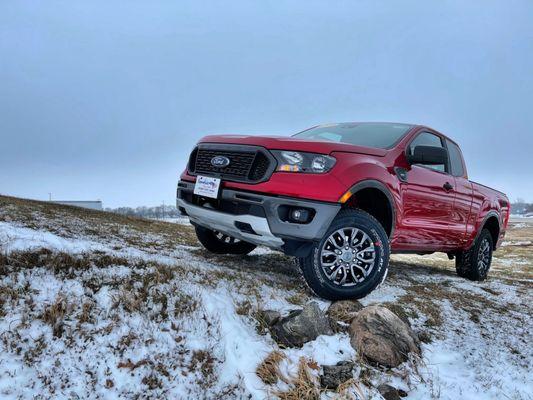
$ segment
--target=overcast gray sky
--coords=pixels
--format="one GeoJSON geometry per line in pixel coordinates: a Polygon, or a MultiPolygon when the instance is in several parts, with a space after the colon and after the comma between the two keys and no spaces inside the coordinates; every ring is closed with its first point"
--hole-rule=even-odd
{"type": "Polygon", "coordinates": [[[343,121],[391,121],[427,124],[454,138],[462,146],[471,179],[507,192],[512,200],[521,197],[533,202],[533,1],[324,1],[234,1],[230,2],[178,1],[68,1],[60,2],[0,1],[0,193],[46,200],[50,191],[55,199],[103,199],[104,206],[151,205],[174,202],[175,185],[192,147],[201,136],[212,133],[290,134],[319,123],[343,121]]]}

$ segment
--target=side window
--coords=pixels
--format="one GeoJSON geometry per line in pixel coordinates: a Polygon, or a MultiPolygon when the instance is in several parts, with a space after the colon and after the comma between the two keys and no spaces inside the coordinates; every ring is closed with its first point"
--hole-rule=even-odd
{"type": "MultiPolygon", "coordinates": [[[[433,134],[428,132],[423,132],[416,137],[411,143],[408,150],[409,154],[413,154],[414,148],[419,145],[440,147],[444,147],[442,141],[439,136],[433,134]]],[[[436,165],[425,165],[425,167],[433,169],[441,172],[445,172],[446,168],[445,164],[440,164],[436,165]]]]}
{"type": "Polygon", "coordinates": [[[449,153],[451,171],[452,175],[457,176],[464,176],[464,170],[462,158],[460,150],[458,146],[450,141],[446,139],[446,143],[449,153]]]}

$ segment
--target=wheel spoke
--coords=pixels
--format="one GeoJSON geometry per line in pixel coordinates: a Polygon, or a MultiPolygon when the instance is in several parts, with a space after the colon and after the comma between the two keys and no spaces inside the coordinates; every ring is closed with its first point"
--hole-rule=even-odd
{"type": "Polygon", "coordinates": [[[357,229],[353,229],[351,230],[350,241],[350,245],[353,246],[355,245],[355,241],[357,234],[360,231],[357,229]]]}
{"type": "Polygon", "coordinates": [[[336,264],[338,262],[335,260],[331,262],[322,262],[322,266],[329,267],[336,264]]]}
{"type": "Polygon", "coordinates": [[[338,265],[328,274],[327,275],[328,279],[333,280],[335,280],[336,276],[338,272],[341,267],[342,266],[338,265]]]}
{"type": "Polygon", "coordinates": [[[376,251],[373,243],[368,234],[356,227],[346,227],[337,230],[329,235],[322,247],[320,255],[321,266],[327,278],[331,280],[334,284],[342,286],[351,286],[356,285],[363,281],[370,274],[374,267],[376,258],[376,251]],[[340,272],[338,271],[342,271],[342,277],[340,272]]]}
{"type": "Polygon", "coordinates": [[[490,242],[486,239],[484,239],[481,243],[479,248],[478,255],[478,264],[477,262],[478,271],[483,272],[487,271],[489,267],[490,263],[491,251],[491,247],[490,242]]]}
{"type": "Polygon", "coordinates": [[[334,247],[338,249],[341,249],[342,247],[343,246],[339,246],[336,241],[333,235],[332,236],[331,235],[329,239],[328,237],[327,243],[329,243],[334,247]]]}
{"type": "Polygon", "coordinates": [[[356,259],[365,263],[373,263],[375,259],[375,254],[373,251],[370,258],[366,258],[364,253],[367,253],[367,251],[364,251],[363,254],[359,253],[356,255],[356,259]]]}
{"type": "Polygon", "coordinates": [[[360,270],[365,278],[367,277],[368,273],[364,268],[356,264],[352,264],[351,267],[352,273],[355,279],[356,274],[354,270],[354,268],[356,268],[360,270]]]}
{"type": "Polygon", "coordinates": [[[356,265],[357,268],[360,269],[365,277],[368,276],[369,271],[368,271],[364,268],[362,266],[356,265]]]}
{"type": "Polygon", "coordinates": [[[345,284],[347,279],[347,272],[345,268],[343,271],[343,276],[339,283],[341,286],[345,284]]]}

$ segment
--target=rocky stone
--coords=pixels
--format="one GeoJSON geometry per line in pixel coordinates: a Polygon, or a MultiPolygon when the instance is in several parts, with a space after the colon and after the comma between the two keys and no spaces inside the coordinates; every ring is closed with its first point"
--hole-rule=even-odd
{"type": "Polygon", "coordinates": [[[364,307],[356,300],[340,300],[332,303],[329,307],[327,311],[327,315],[330,320],[330,324],[333,330],[337,332],[344,332],[348,331],[350,323],[355,317],[356,313],[364,307]]]}
{"type": "Polygon", "coordinates": [[[383,384],[377,387],[379,392],[385,400],[401,400],[401,397],[399,391],[395,388],[387,384],[383,384]]]}
{"type": "Polygon", "coordinates": [[[305,343],[315,339],[320,335],[332,335],[333,332],[330,326],[329,321],[316,302],[310,302],[304,306],[302,310],[294,310],[287,316],[281,319],[270,328],[272,336],[279,344],[289,347],[300,347],[305,343]]]}
{"type": "Polygon", "coordinates": [[[408,396],[408,394],[405,390],[399,389],[397,389],[398,392],[400,397],[403,398],[408,396]]]}
{"type": "Polygon", "coordinates": [[[270,327],[279,321],[281,317],[281,315],[278,311],[272,310],[261,310],[263,311],[259,311],[257,316],[261,321],[261,322],[270,327]]]}
{"type": "Polygon", "coordinates": [[[349,361],[342,361],[334,365],[323,365],[323,373],[320,378],[321,386],[324,388],[329,389],[336,390],[339,385],[347,381],[353,377],[353,373],[354,363],[349,361]]]}
{"type": "Polygon", "coordinates": [[[366,359],[370,362],[379,364],[388,367],[395,367],[408,360],[409,353],[420,354],[419,340],[416,335],[407,324],[387,308],[380,306],[370,306],[359,311],[350,326],[349,332],[352,346],[366,359]]]}

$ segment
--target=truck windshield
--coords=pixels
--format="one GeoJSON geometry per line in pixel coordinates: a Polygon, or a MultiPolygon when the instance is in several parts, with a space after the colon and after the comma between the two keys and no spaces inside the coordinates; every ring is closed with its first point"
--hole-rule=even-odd
{"type": "Polygon", "coordinates": [[[355,145],[378,148],[390,148],[404,136],[412,127],[413,125],[389,123],[340,123],[338,124],[331,124],[318,126],[296,134],[295,137],[346,143],[355,145]]]}

